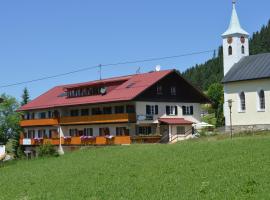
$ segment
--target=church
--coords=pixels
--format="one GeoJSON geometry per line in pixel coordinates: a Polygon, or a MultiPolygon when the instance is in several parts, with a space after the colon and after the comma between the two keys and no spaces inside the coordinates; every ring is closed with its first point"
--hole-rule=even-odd
{"type": "Polygon", "coordinates": [[[222,34],[223,42],[224,75],[223,83],[224,87],[224,108],[225,124],[228,129],[232,124],[234,131],[255,130],[270,130],[270,53],[266,53],[254,55],[249,55],[249,33],[242,28],[237,14],[235,1],[234,0],[231,19],[229,27],[226,32],[222,34]]]}

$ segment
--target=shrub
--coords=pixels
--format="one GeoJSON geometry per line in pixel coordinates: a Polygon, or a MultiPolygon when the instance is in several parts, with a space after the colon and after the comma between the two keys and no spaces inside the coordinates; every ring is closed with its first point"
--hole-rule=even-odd
{"type": "Polygon", "coordinates": [[[45,144],[44,144],[38,147],[37,150],[38,156],[41,157],[57,156],[58,156],[58,154],[56,150],[53,145],[49,144],[51,143],[47,143],[45,144]]]}

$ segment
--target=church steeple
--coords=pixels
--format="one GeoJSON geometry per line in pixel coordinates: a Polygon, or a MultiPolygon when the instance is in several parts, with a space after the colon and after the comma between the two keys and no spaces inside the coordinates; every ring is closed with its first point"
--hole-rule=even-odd
{"type": "Polygon", "coordinates": [[[232,12],[231,19],[229,26],[229,27],[226,32],[225,32],[221,35],[224,37],[235,34],[240,34],[248,36],[249,34],[243,29],[242,28],[237,14],[236,7],[236,0],[233,0],[233,8],[232,12]]]}
{"type": "Polygon", "coordinates": [[[248,40],[249,34],[241,27],[239,19],[237,14],[236,7],[236,0],[233,0],[233,5],[232,14],[230,22],[229,27],[226,32],[225,31],[222,35],[223,41],[223,49],[224,69],[224,76],[228,73],[235,63],[239,62],[243,57],[248,56],[249,56],[249,42],[248,40]]]}

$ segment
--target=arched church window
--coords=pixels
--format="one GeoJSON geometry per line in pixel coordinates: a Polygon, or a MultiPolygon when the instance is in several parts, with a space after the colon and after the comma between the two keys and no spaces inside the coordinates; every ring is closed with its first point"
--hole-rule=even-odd
{"type": "Polygon", "coordinates": [[[246,109],[246,105],[245,94],[246,93],[242,92],[239,94],[240,100],[240,111],[245,111],[246,109]]]}
{"type": "Polygon", "coordinates": [[[245,54],[245,48],[243,44],[241,48],[242,54],[245,54]]]}
{"type": "Polygon", "coordinates": [[[260,110],[265,110],[265,94],[264,90],[260,90],[259,95],[259,106],[260,110]]]}
{"type": "Polygon", "coordinates": [[[228,54],[231,55],[232,55],[232,47],[230,45],[228,48],[228,54]]]}

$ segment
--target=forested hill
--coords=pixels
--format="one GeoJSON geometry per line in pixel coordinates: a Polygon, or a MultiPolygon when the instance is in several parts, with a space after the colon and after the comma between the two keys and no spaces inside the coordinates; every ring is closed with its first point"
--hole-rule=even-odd
{"type": "MultiPolygon", "coordinates": [[[[216,83],[220,83],[223,77],[223,60],[222,47],[219,47],[219,49],[217,55],[213,55],[213,58],[209,60],[203,64],[197,65],[190,68],[183,72],[183,76],[189,80],[199,88],[204,91],[206,91],[211,84],[216,83]]],[[[268,23],[268,24],[263,26],[260,31],[257,32],[253,34],[250,40],[250,54],[252,55],[262,53],[270,52],[270,19],[268,23]]]]}

